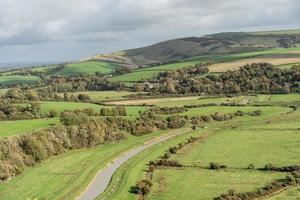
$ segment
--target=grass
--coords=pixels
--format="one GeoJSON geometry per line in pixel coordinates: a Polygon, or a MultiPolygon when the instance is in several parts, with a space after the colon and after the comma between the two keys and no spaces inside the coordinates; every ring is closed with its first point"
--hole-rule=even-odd
{"type": "Polygon", "coordinates": [[[30,198],[31,199],[37,198],[38,199],[74,199],[89,183],[98,171],[112,161],[123,152],[142,144],[152,138],[165,134],[170,134],[170,131],[165,131],[163,132],[158,132],[139,137],[129,136],[127,140],[120,143],[107,144],[95,148],[85,149],[74,151],[70,151],[62,155],[50,158],[49,160],[32,168],[27,168],[22,174],[5,184],[0,184],[0,200],[22,200],[30,198]]]}
{"type": "Polygon", "coordinates": [[[47,128],[54,125],[59,124],[59,119],[55,118],[50,118],[52,119],[37,119],[25,120],[5,121],[0,121],[0,138],[5,137],[23,134],[33,131],[37,131],[39,129],[47,128]]]}
{"type": "Polygon", "coordinates": [[[49,113],[50,110],[53,109],[59,112],[63,112],[65,110],[71,110],[80,109],[91,108],[95,110],[95,111],[99,111],[103,106],[95,104],[90,103],[74,102],[56,102],[48,101],[50,102],[45,101],[47,102],[40,102],[41,108],[41,112],[44,113],[49,113]]]}
{"type": "Polygon", "coordinates": [[[127,97],[124,97],[132,94],[136,94],[135,92],[123,91],[89,91],[87,92],[81,92],[73,93],[69,93],[69,95],[74,94],[75,96],[79,94],[86,94],[90,96],[92,101],[96,101],[109,100],[123,99],[127,97]]]}
{"type": "Polygon", "coordinates": [[[254,111],[258,109],[262,110],[265,113],[269,112],[273,112],[275,110],[281,110],[280,108],[266,107],[258,107],[260,108],[249,106],[243,106],[239,107],[231,106],[209,106],[211,107],[206,107],[194,108],[190,109],[186,112],[182,113],[182,115],[192,116],[199,115],[207,115],[212,114],[217,112],[224,113],[233,113],[239,110],[246,112],[254,111]]]}
{"type": "Polygon", "coordinates": [[[165,150],[169,147],[179,143],[180,142],[185,140],[191,136],[195,136],[201,134],[200,130],[196,131],[192,131],[188,133],[181,135],[153,146],[142,152],[132,158],[118,169],[113,178],[112,183],[105,192],[96,199],[124,199],[128,200],[132,199],[132,200],[136,199],[136,195],[128,192],[129,188],[132,186],[143,177],[147,169],[149,160],[153,160],[158,158],[159,156],[163,154],[165,150]],[[109,192],[113,189],[114,187],[114,192],[109,192]]]}
{"type": "Polygon", "coordinates": [[[248,52],[244,53],[230,54],[224,55],[204,56],[200,57],[182,61],[170,64],[168,64],[152,67],[145,68],[141,69],[137,69],[130,73],[119,76],[114,77],[111,79],[115,80],[127,82],[135,82],[139,81],[143,79],[147,79],[151,78],[157,74],[158,73],[164,71],[177,69],[190,66],[193,66],[198,63],[211,61],[215,63],[224,63],[243,59],[256,57],[266,55],[286,54],[295,52],[300,50],[300,48],[292,48],[288,49],[282,48],[275,48],[275,49],[260,51],[248,52]]]}
{"type": "MultiPolygon", "coordinates": [[[[90,108],[94,109],[97,112],[99,112],[101,108],[107,107],[111,107],[109,106],[104,106],[91,103],[75,102],[40,102],[41,108],[41,112],[45,114],[50,112],[49,111],[52,109],[57,111],[58,112],[62,112],[65,110],[70,110],[81,109],[90,108]]],[[[126,109],[128,117],[134,117],[134,118],[139,116],[139,112],[141,111],[142,112],[148,109],[146,106],[126,106],[126,109]]]]}
{"type": "Polygon", "coordinates": [[[87,61],[85,62],[81,62],[77,63],[67,64],[66,67],[56,73],[55,74],[55,75],[68,76],[80,74],[87,75],[92,75],[96,73],[96,72],[105,73],[103,74],[109,73],[113,71],[114,67],[111,63],[94,61],[87,61]]]}
{"type": "Polygon", "coordinates": [[[252,101],[257,102],[266,102],[270,103],[283,102],[300,102],[300,94],[275,94],[271,95],[259,95],[252,100],[252,101]]]}
{"type": "Polygon", "coordinates": [[[230,101],[234,98],[222,98],[224,97],[216,98],[212,98],[208,96],[190,96],[186,97],[177,97],[167,98],[139,99],[125,100],[117,101],[107,102],[108,104],[121,105],[140,105],[144,104],[149,105],[154,105],[164,107],[180,106],[201,104],[212,103],[221,104],[221,103],[230,101]]]}
{"type": "Polygon", "coordinates": [[[268,198],[268,200],[298,200],[300,199],[299,197],[300,191],[300,187],[295,187],[297,188],[290,189],[283,192],[275,196],[268,198]]]}
{"type": "Polygon", "coordinates": [[[14,75],[8,75],[6,76],[0,76],[0,86],[9,86],[19,84],[33,84],[40,80],[40,78],[36,76],[30,76],[14,75]]]}
{"type": "MultiPolygon", "coordinates": [[[[274,107],[258,107],[263,110],[263,115],[259,117],[245,117],[239,118],[223,123],[219,123],[213,126],[208,124],[214,134],[207,138],[204,142],[192,144],[175,155],[171,157],[183,164],[201,166],[201,168],[185,168],[182,170],[168,169],[155,171],[154,177],[154,186],[149,199],[182,199],[183,197],[187,199],[212,199],[223,193],[226,193],[228,189],[235,189],[238,191],[251,191],[264,185],[274,179],[282,178],[286,175],[284,174],[245,170],[249,164],[253,164],[257,167],[263,167],[266,163],[271,163],[278,166],[284,166],[288,165],[299,164],[299,156],[300,152],[299,143],[300,139],[299,130],[300,111],[296,111],[291,114],[284,114],[288,111],[286,108],[274,107]],[[213,171],[204,169],[208,167],[210,162],[215,162],[226,165],[230,168],[223,171],[213,171]],[[162,176],[166,181],[164,191],[161,191],[162,186],[158,183],[162,176]]],[[[280,199],[284,199],[288,196],[287,200],[300,195],[298,190],[294,189],[290,191],[285,191],[280,199]]]]}
{"type": "Polygon", "coordinates": [[[253,171],[237,170],[216,171],[204,169],[190,168],[192,169],[175,169],[159,170],[155,171],[154,176],[154,182],[157,183],[164,178],[167,178],[165,187],[159,184],[155,184],[151,193],[148,199],[152,200],[165,200],[188,199],[206,200],[215,198],[219,194],[226,193],[230,189],[234,188],[238,191],[244,192],[252,190],[263,186],[274,179],[284,178],[286,174],[280,173],[270,173],[253,171]]]}

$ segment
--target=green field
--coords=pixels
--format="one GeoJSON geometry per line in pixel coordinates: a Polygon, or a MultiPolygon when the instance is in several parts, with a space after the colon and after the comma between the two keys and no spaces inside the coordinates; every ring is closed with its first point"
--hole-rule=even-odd
{"type": "Polygon", "coordinates": [[[57,75],[64,76],[79,75],[77,74],[91,75],[95,74],[97,72],[103,73],[104,74],[112,72],[114,68],[114,65],[111,64],[106,62],[91,61],[87,61],[85,62],[81,62],[68,64],[60,71],[54,74],[57,75]]]}
{"type": "MultiPolygon", "coordinates": [[[[74,151],[70,151],[62,155],[50,158],[48,161],[38,165],[33,168],[27,168],[22,174],[5,184],[0,184],[0,200],[20,200],[37,198],[38,199],[74,199],[89,183],[98,171],[112,161],[123,152],[142,144],[150,139],[160,135],[173,133],[169,131],[162,132],[158,132],[139,137],[130,136],[125,142],[109,144],[93,148],[74,151]]],[[[183,131],[186,129],[180,129],[177,131],[183,131]]]]}
{"type": "Polygon", "coordinates": [[[115,80],[127,82],[134,82],[151,78],[157,74],[157,73],[169,70],[182,68],[184,67],[193,66],[198,63],[205,62],[223,63],[233,61],[249,58],[268,55],[285,54],[292,53],[298,51],[300,48],[292,48],[288,49],[282,48],[278,48],[269,50],[262,51],[258,51],[242,53],[223,55],[206,56],[206,57],[203,56],[201,57],[175,63],[162,65],[153,67],[150,67],[142,69],[137,69],[130,73],[114,77],[111,79],[115,80]]]}
{"type": "Polygon", "coordinates": [[[79,94],[86,94],[90,96],[92,101],[97,101],[110,100],[125,99],[127,95],[136,94],[135,92],[123,91],[88,91],[86,92],[81,92],[73,93],[69,93],[70,95],[72,94],[76,96],[79,94]]]}
{"type": "MultiPolygon", "coordinates": [[[[214,134],[201,143],[195,143],[170,158],[176,160],[185,165],[194,165],[201,168],[185,168],[182,170],[168,169],[155,171],[154,187],[149,199],[175,199],[179,198],[196,199],[212,199],[216,197],[230,189],[235,189],[242,192],[251,191],[264,185],[274,179],[277,179],[285,176],[285,174],[273,173],[267,173],[254,170],[254,171],[245,170],[249,164],[253,164],[259,168],[269,163],[279,166],[283,166],[299,164],[299,157],[300,153],[299,144],[300,139],[299,130],[299,111],[286,115],[286,108],[272,107],[260,107],[263,111],[263,115],[259,117],[243,117],[215,126],[212,131],[214,134]],[[204,169],[208,167],[210,162],[215,162],[229,166],[225,171],[215,171],[204,169]],[[161,188],[158,182],[162,175],[167,182],[165,191],[161,192],[161,188]]],[[[297,190],[291,192],[287,191],[283,193],[282,200],[287,195],[292,197],[297,195],[297,190]]]]}
{"type": "MultiPolygon", "coordinates": [[[[237,118],[227,122],[217,122],[208,124],[208,129],[199,132],[215,133],[203,143],[196,144],[173,157],[184,164],[193,164],[203,167],[207,167],[210,162],[218,162],[221,164],[226,164],[230,169],[218,172],[199,168],[192,168],[156,170],[154,176],[154,187],[148,199],[211,199],[225,192],[229,189],[234,188],[240,191],[251,191],[266,184],[272,180],[285,177],[285,173],[269,173],[257,171],[249,171],[244,169],[250,164],[254,164],[258,167],[262,167],[269,162],[279,165],[297,164],[299,157],[297,156],[300,152],[298,144],[300,137],[298,129],[300,112],[295,112],[286,116],[286,113],[292,109],[277,107],[258,107],[263,111],[263,115],[258,117],[246,116],[237,118]],[[166,181],[166,188],[162,191],[158,182],[162,175],[166,181]],[[290,123],[294,125],[285,128],[276,129],[278,122],[284,124],[290,123]]],[[[160,148],[156,147],[148,151],[140,153],[125,164],[117,171],[109,188],[99,199],[135,199],[134,195],[128,192],[129,188],[134,185],[137,181],[143,178],[149,161],[157,158],[168,148],[164,147],[160,148]],[[109,191],[114,188],[113,194],[109,191]]],[[[190,109],[191,114],[197,114],[208,113],[216,111],[220,112],[241,110],[248,111],[258,109],[257,107],[220,107],[195,108],[199,111],[190,109]]],[[[178,143],[185,140],[178,140],[178,143]]],[[[168,147],[172,146],[170,142],[168,147]]]]}
{"type": "Polygon", "coordinates": [[[5,86],[9,86],[19,84],[31,84],[35,83],[40,80],[40,78],[36,76],[30,76],[14,75],[9,75],[5,76],[0,76],[0,85],[1,87],[5,86]]]}
{"type": "MultiPolygon", "coordinates": [[[[51,109],[55,110],[59,112],[63,112],[65,110],[69,110],[82,109],[91,108],[95,110],[97,112],[99,112],[101,108],[106,107],[111,107],[109,106],[104,106],[91,103],[73,102],[40,102],[41,108],[41,112],[45,114],[48,113],[51,109]]],[[[144,111],[148,108],[144,106],[126,106],[127,115],[130,116],[136,117],[139,116],[139,111],[144,111]]]]}
{"type": "Polygon", "coordinates": [[[52,119],[37,119],[25,120],[5,121],[0,121],[0,138],[5,137],[16,135],[23,134],[30,132],[39,130],[40,129],[47,128],[53,125],[59,124],[59,119],[55,118],[50,118],[52,119]]]}
{"type": "Polygon", "coordinates": [[[162,178],[166,178],[166,187],[164,188],[159,184],[155,184],[152,192],[148,199],[153,200],[158,200],[156,199],[165,200],[188,199],[211,200],[221,194],[233,188],[237,189],[238,191],[245,192],[253,190],[255,188],[261,187],[275,179],[285,178],[285,173],[270,173],[253,171],[237,170],[216,171],[204,169],[190,168],[192,169],[176,169],[158,170],[155,172],[155,176],[154,183],[158,183],[162,178]]]}

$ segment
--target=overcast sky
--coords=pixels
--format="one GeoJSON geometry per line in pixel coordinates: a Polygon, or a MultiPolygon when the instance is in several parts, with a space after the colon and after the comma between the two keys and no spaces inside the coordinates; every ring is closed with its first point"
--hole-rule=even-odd
{"type": "Polygon", "coordinates": [[[76,60],[91,55],[125,49],[139,47],[174,38],[190,36],[199,36],[210,33],[228,31],[270,30],[275,29],[287,29],[300,28],[300,0],[295,0],[0,0],[0,63],[7,62],[57,61],[76,60]]]}

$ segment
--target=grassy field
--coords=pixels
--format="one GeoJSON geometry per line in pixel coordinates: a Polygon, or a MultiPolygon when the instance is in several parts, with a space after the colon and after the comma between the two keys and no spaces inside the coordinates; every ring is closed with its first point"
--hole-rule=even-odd
{"type": "MultiPolygon", "coordinates": [[[[260,107],[263,111],[263,115],[259,117],[245,117],[239,118],[223,123],[218,123],[212,130],[214,134],[201,143],[194,143],[170,158],[177,160],[181,163],[187,165],[195,165],[202,168],[184,168],[183,170],[168,169],[155,171],[154,187],[149,199],[179,199],[183,198],[192,199],[212,199],[225,192],[229,189],[235,189],[238,191],[251,191],[269,182],[273,179],[277,179],[285,176],[284,174],[272,173],[267,173],[256,171],[245,170],[249,164],[253,164],[257,167],[262,167],[269,162],[279,166],[299,164],[299,156],[300,152],[299,145],[300,138],[299,131],[299,122],[300,112],[296,111],[291,114],[285,114],[288,109],[277,107],[260,107]],[[210,162],[215,162],[226,165],[230,168],[224,171],[214,171],[203,169],[208,167],[210,162]],[[166,181],[166,185],[162,193],[161,187],[158,183],[162,176],[166,181]]],[[[296,189],[291,191],[287,191],[281,194],[283,199],[288,196],[289,199],[294,199],[300,193],[296,189]]]]}
{"type": "Polygon", "coordinates": [[[132,94],[136,94],[135,92],[123,91],[87,91],[89,92],[85,92],[69,93],[70,95],[73,94],[75,95],[75,96],[79,94],[86,94],[90,96],[92,101],[96,101],[111,100],[123,99],[127,97],[124,97],[132,94]]]}
{"type": "Polygon", "coordinates": [[[166,178],[166,188],[159,184],[155,184],[151,193],[148,199],[153,200],[159,199],[164,200],[190,199],[205,200],[212,199],[225,192],[232,188],[235,188],[239,191],[244,192],[253,190],[255,188],[261,187],[274,179],[278,179],[286,177],[284,173],[270,173],[253,171],[237,170],[216,171],[204,169],[190,168],[192,169],[176,169],[158,170],[155,173],[155,177],[154,182],[157,183],[166,178]]]}
{"type": "Polygon", "coordinates": [[[164,152],[168,147],[179,143],[180,142],[185,140],[191,136],[196,136],[202,133],[198,130],[196,131],[189,131],[191,132],[176,137],[158,144],[151,147],[140,153],[132,158],[118,169],[118,170],[114,176],[112,182],[107,190],[101,195],[96,199],[124,199],[128,200],[132,199],[132,200],[136,199],[136,195],[128,192],[129,188],[135,184],[139,180],[143,177],[145,173],[145,169],[147,169],[147,163],[151,160],[155,159],[164,153],[164,152]],[[114,187],[114,192],[109,192],[113,189],[114,187]]]}
{"type": "Polygon", "coordinates": [[[233,113],[239,110],[246,112],[254,111],[258,109],[262,110],[264,114],[266,114],[278,111],[282,111],[282,109],[278,107],[258,107],[260,108],[249,106],[243,106],[239,107],[233,106],[209,106],[211,107],[207,107],[193,108],[188,110],[188,111],[180,114],[190,116],[201,115],[205,115],[212,114],[217,112],[224,113],[233,113]]]}
{"type": "Polygon", "coordinates": [[[52,119],[37,119],[25,120],[5,121],[0,121],[0,138],[5,137],[16,135],[23,134],[33,131],[37,131],[39,129],[46,128],[54,125],[59,124],[59,119],[55,118],[50,118],[52,119]]]}
{"type": "MultiPolygon", "coordinates": [[[[274,179],[281,178],[286,174],[278,173],[269,173],[245,170],[250,163],[260,167],[269,162],[279,165],[298,164],[300,151],[299,144],[300,139],[299,130],[300,110],[287,115],[292,109],[285,107],[268,106],[260,107],[243,106],[239,107],[221,106],[206,107],[190,109],[186,114],[190,116],[195,115],[208,114],[216,112],[234,112],[238,110],[249,111],[261,109],[263,114],[258,117],[249,116],[239,117],[229,121],[221,122],[212,122],[207,124],[207,129],[200,129],[192,131],[188,128],[157,132],[140,137],[136,137],[128,135],[128,139],[120,143],[106,144],[95,148],[72,151],[52,158],[32,168],[28,168],[19,176],[4,184],[0,184],[0,199],[6,200],[11,199],[21,200],[30,198],[45,199],[74,199],[87,186],[99,169],[104,167],[122,153],[155,137],[165,134],[188,131],[187,133],[153,146],[135,156],[119,168],[115,174],[109,188],[98,199],[136,199],[135,195],[129,192],[129,188],[144,177],[148,161],[157,159],[168,148],[186,140],[189,136],[197,136],[208,133],[210,137],[202,143],[196,143],[172,157],[184,164],[193,164],[205,167],[212,161],[228,165],[228,169],[224,171],[214,171],[197,168],[172,169],[156,170],[154,176],[154,185],[149,199],[205,199],[211,199],[233,187],[240,191],[251,191],[274,179]],[[166,188],[161,187],[157,182],[163,178],[166,182],[166,188]],[[113,193],[109,192],[113,189],[113,193]]],[[[268,102],[271,98],[275,102],[287,100],[292,102],[298,100],[297,95],[263,95],[247,97],[221,98],[206,98],[192,97],[170,101],[170,99],[162,99],[154,103],[161,106],[182,106],[188,104],[194,104],[214,102],[218,103],[235,101],[242,102],[247,98],[262,102],[268,102]]],[[[87,103],[57,102],[41,102],[42,112],[46,113],[54,107],[57,111],[80,109],[92,107],[97,111],[103,106],[87,103]]],[[[5,132],[0,131],[0,137],[19,134],[15,124],[8,125],[1,122],[0,128],[10,130],[5,132]]],[[[24,121],[18,130],[24,131],[24,127],[28,126],[28,131],[39,126],[44,129],[42,121],[37,124],[31,123],[27,120],[12,122],[15,123],[24,121]]],[[[296,189],[282,193],[278,200],[285,199],[291,200],[300,193],[296,189]]],[[[133,116],[137,116],[139,111],[147,109],[147,106],[126,106],[128,113],[133,116]]],[[[45,127],[49,126],[49,121],[45,120],[45,127]]],[[[53,123],[59,123],[55,118],[53,123]]]]}
{"type": "MultiPolygon", "coordinates": [[[[63,112],[65,110],[71,110],[80,109],[91,108],[95,110],[97,112],[99,112],[101,108],[106,107],[110,107],[108,106],[104,106],[91,103],[73,102],[40,102],[41,108],[41,112],[44,113],[50,113],[48,112],[52,109],[55,110],[59,112],[63,112]]],[[[126,106],[127,115],[130,117],[130,116],[135,117],[139,116],[139,112],[142,111],[144,111],[148,108],[144,106],[126,106]]]]}
{"type": "Polygon", "coordinates": [[[117,105],[140,105],[144,104],[149,105],[154,105],[164,107],[176,106],[193,105],[199,104],[214,103],[219,103],[228,102],[232,100],[234,98],[215,98],[196,96],[191,96],[187,97],[181,97],[163,98],[143,99],[124,100],[118,101],[107,102],[108,104],[117,105]]]}
{"type": "Polygon", "coordinates": [[[112,64],[105,62],[92,61],[89,61],[85,62],[81,62],[77,63],[67,64],[66,67],[56,73],[55,74],[55,75],[68,76],[80,74],[89,75],[95,74],[95,72],[105,73],[109,73],[113,71],[114,67],[112,64]]]}
{"type": "MultiPolygon", "coordinates": [[[[37,198],[38,199],[74,199],[89,183],[98,171],[112,161],[123,152],[142,144],[152,138],[167,134],[171,134],[173,130],[171,131],[158,132],[139,137],[129,136],[127,140],[120,143],[116,143],[104,145],[94,148],[71,151],[59,156],[53,157],[47,161],[40,164],[33,168],[27,168],[22,174],[5,184],[0,184],[0,200],[20,200],[37,198]]],[[[186,129],[180,129],[177,131],[183,131],[186,129]]]]}
{"type": "MultiPolygon", "coordinates": [[[[270,162],[280,165],[298,164],[299,157],[297,156],[300,152],[298,144],[300,137],[298,133],[300,112],[295,112],[289,115],[284,114],[291,110],[289,108],[275,107],[258,107],[263,111],[263,115],[259,117],[246,116],[225,122],[219,122],[208,124],[208,129],[199,131],[209,131],[217,134],[209,138],[203,143],[195,145],[172,158],[178,160],[184,164],[196,164],[205,167],[212,161],[228,165],[229,169],[225,171],[213,172],[209,170],[192,169],[156,170],[154,176],[154,187],[148,199],[211,199],[233,187],[241,191],[251,191],[269,182],[274,179],[282,178],[286,174],[276,173],[267,173],[256,171],[248,171],[244,169],[251,163],[255,164],[257,167],[261,167],[270,162]],[[290,122],[294,125],[286,129],[278,129],[276,132],[276,126],[272,126],[279,122],[284,123],[290,122]],[[162,175],[166,181],[166,187],[164,191],[161,191],[162,187],[157,183],[162,175]],[[255,125],[260,125],[257,129],[255,125]],[[218,180],[222,183],[218,185],[218,180]]],[[[109,189],[98,199],[135,199],[134,195],[128,192],[130,187],[134,185],[136,181],[143,178],[149,161],[155,159],[160,155],[159,152],[163,152],[163,148],[156,147],[155,149],[149,149],[149,151],[140,153],[120,168],[115,175],[109,189]],[[110,192],[113,188],[114,192],[110,192]]],[[[208,107],[197,110],[190,109],[191,114],[197,114],[218,111],[233,111],[240,109],[245,111],[259,109],[256,107],[208,107]]],[[[172,146],[170,142],[168,147],[172,146]]]]}
{"type": "Polygon", "coordinates": [[[277,60],[279,55],[285,55],[284,59],[279,57],[279,60],[284,60],[279,63],[277,62],[274,64],[282,64],[300,62],[294,60],[299,58],[298,54],[300,50],[300,48],[291,48],[289,49],[277,48],[269,50],[262,51],[258,51],[243,53],[224,55],[220,55],[201,57],[175,63],[162,65],[158,66],[141,69],[137,69],[130,73],[119,76],[114,77],[111,79],[127,82],[135,82],[143,79],[147,79],[152,78],[156,74],[163,71],[181,68],[191,66],[193,66],[198,63],[210,61],[216,63],[221,63],[219,64],[215,64],[209,67],[215,72],[223,71],[228,69],[232,69],[236,68],[235,65],[232,65],[232,62],[245,59],[251,59],[253,60],[248,60],[238,63],[238,65],[243,64],[254,62],[271,61],[275,59],[271,55],[275,56],[275,58],[277,54],[277,60]],[[290,54],[291,55],[295,54],[292,59],[285,58],[290,54]],[[253,58],[262,56],[266,56],[258,60],[253,58]],[[222,70],[223,65],[227,66],[222,70]]]}
{"type": "Polygon", "coordinates": [[[267,102],[271,103],[282,102],[299,102],[300,100],[300,94],[273,94],[271,95],[258,95],[258,96],[254,98],[252,97],[251,101],[254,102],[267,102]]]}
{"type": "Polygon", "coordinates": [[[300,191],[300,187],[295,187],[297,188],[290,189],[272,197],[268,198],[268,200],[298,200],[300,199],[299,197],[300,191]]]}
{"type": "Polygon", "coordinates": [[[6,76],[0,76],[0,86],[9,86],[17,84],[31,84],[35,83],[40,80],[40,78],[36,76],[30,76],[14,75],[10,75],[6,76]]]}

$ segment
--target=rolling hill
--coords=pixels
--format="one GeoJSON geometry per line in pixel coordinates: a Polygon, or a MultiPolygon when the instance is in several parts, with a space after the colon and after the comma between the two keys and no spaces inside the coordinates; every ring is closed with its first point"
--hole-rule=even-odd
{"type": "Polygon", "coordinates": [[[192,37],[182,38],[161,42],[150,46],[116,52],[109,54],[101,54],[82,59],[81,61],[93,60],[116,63],[117,64],[131,67],[146,66],[165,63],[174,62],[185,59],[189,59],[191,58],[211,55],[237,53],[265,50],[276,48],[284,48],[297,47],[300,43],[300,30],[291,30],[287,31],[249,32],[236,32],[220,33],[198,37],[192,37]]]}

